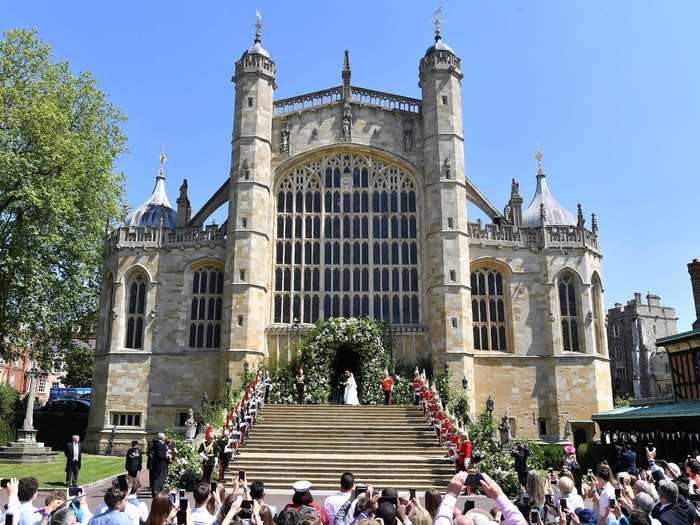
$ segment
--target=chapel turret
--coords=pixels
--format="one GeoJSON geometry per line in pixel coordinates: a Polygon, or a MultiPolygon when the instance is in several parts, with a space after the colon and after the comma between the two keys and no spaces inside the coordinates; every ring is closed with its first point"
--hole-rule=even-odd
{"type": "Polygon", "coordinates": [[[262,355],[270,301],[270,280],[269,269],[271,252],[270,231],[270,206],[273,183],[270,170],[273,105],[273,92],[275,88],[275,64],[267,51],[262,46],[262,21],[258,13],[254,42],[235,64],[235,73],[232,79],[235,84],[235,98],[230,179],[228,225],[228,243],[225,273],[226,279],[225,329],[228,333],[228,352],[223,353],[222,374],[226,377],[237,378],[244,367],[246,357],[262,355]]]}
{"type": "Polygon", "coordinates": [[[435,42],[426,52],[420,62],[419,73],[422,95],[424,146],[424,192],[426,216],[425,226],[426,284],[427,300],[426,311],[430,328],[433,356],[444,356],[445,363],[455,367],[454,376],[469,375],[470,366],[465,361],[465,352],[473,351],[473,342],[470,304],[468,223],[466,210],[467,194],[464,165],[463,129],[461,107],[461,85],[462,75],[459,58],[442,39],[439,12],[435,16],[435,42]]]}

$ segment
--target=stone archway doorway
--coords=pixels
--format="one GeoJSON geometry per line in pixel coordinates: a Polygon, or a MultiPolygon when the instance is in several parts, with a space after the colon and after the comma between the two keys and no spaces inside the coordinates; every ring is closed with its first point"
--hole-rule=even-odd
{"type": "Polygon", "coordinates": [[[329,403],[342,404],[344,389],[342,385],[345,380],[344,374],[347,370],[353,373],[357,383],[358,391],[360,391],[362,383],[362,366],[360,353],[351,345],[346,344],[338,346],[331,362],[331,369],[332,373],[331,382],[332,389],[329,403]]]}

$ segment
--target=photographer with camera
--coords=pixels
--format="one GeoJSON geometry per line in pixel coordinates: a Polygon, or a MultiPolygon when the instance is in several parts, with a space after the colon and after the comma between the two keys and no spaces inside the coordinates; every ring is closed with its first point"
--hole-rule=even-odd
{"type": "Polygon", "coordinates": [[[373,515],[378,507],[379,494],[375,494],[372,486],[357,484],[351,496],[336,512],[333,525],[350,525],[357,519],[366,519],[373,515]]]}

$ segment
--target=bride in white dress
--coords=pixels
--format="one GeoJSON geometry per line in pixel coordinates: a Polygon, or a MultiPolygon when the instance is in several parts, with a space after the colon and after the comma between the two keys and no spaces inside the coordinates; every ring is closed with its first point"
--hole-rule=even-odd
{"type": "Polygon", "coordinates": [[[357,394],[357,385],[354,376],[350,371],[346,371],[345,375],[346,377],[344,393],[343,402],[346,405],[360,405],[359,400],[357,394]]]}

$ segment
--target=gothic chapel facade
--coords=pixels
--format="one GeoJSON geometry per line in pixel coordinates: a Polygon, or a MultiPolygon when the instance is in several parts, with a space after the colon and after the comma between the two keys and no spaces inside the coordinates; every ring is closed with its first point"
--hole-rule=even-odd
{"type": "Polygon", "coordinates": [[[480,412],[489,395],[495,402],[495,417],[508,416],[516,439],[590,439],[596,429],[589,416],[612,407],[603,304],[601,260],[595,216],[587,229],[580,206],[575,216],[553,199],[538,155],[535,195],[525,210],[516,180],[503,213],[494,207],[465,174],[460,59],[436,31],[435,42],[419,61],[420,100],[353,86],[347,51],[340,86],[282,100],[274,100],[276,65],[261,43],[259,24],[255,41],[235,64],[235,107],[230,176],[197,213],[192,214],[184,180],[174,209],[167,198],[162,161],[152,196],[109,236],[104,271],[92,407],[86,442],[91,449],[105,451],[113,434],[118,446],[182,424],[184,415],[205,394],[217,400],[228,379],[237,381],[242,371],[264,360],[274,365],[292,360],[302,334],[317,321],[333,317],[366,316],[390,324],[395,360],[410,364],[430,359],[437,368],[448,367],[456,384],[466,378],[473,411],[480,412]],[[491,217],[491,224],[467,221],[468,201],[491,217]],[[223,225],[204,223],[220,207],[228,205],[228,217],[223,225]]]}

